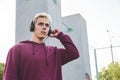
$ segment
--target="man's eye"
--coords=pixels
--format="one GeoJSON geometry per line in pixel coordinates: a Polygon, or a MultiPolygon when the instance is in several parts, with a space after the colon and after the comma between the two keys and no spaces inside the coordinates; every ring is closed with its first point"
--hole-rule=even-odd
{"type": "Polygon", "coordinates": [[[49,24],[45,24],[46,27],[49,27],[49,24]]]}
{"type": "Polygon", "coordinates": [[[44,24],[45,23],[40,23],[37,25],[43,26],[44,24]]]}

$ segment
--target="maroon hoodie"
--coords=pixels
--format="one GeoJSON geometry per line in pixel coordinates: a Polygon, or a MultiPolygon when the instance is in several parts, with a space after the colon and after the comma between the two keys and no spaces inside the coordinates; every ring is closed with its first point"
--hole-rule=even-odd
{"type": "Polygon", "coordinates": [[[51,46],[46,46],[44,43],[40,44],[37,43],[32,41],[23,41],[19,43],[14,46],[9,50],[5,67],[4,74],[4,80],[62,80],[62,74],[61,70],[62,66],[63,65],[68,62],[73,61],[71,60],[75,59],[79,57],[79,53],[77,49],[68,35],[66,35],[61,32],[57,37],[63,45],[64,45],[65,49],[63,48],[59,48],[51,46]]]}

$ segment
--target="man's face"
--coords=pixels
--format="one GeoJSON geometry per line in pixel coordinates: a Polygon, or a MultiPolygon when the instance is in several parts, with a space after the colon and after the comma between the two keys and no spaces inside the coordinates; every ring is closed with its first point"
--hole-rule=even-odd
{"type": "Polygon", "coordinates": [[[49,20],[46,18],[38,18],[36,22],[35,21],[35,26],[34,33],[37,38],[42,39],[44,39],[47,35],[48,37],[49,26],[50,28],[49,20]]]}

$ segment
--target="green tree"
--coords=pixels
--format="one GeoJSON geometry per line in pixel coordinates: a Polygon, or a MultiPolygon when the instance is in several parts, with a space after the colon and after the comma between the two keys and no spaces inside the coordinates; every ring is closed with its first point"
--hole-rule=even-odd
{"type": "Polygon", "coordinates": [[[99,72],[99,79],[102,80],[120,80],[120,64],[118,62],[114,62],[113,64],[113,62],[109,64],[108,67],[109,68],[104,68],[106,67],[102,68],[101,72],[99,72]]]}
{"type": "Polygon", "coordinates": [[[0,80],[2,80],[3,77],[4,67],[5,66],[4,63],[0,63],[0,80]]]}

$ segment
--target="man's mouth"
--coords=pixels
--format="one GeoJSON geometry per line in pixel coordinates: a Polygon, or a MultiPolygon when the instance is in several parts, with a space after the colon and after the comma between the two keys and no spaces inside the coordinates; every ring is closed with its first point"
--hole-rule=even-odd
{"type": "Polygon", "coordinates": [[[41,31],[42,36],[43,35],[46,35],[46,32],[45,31],[41,31]]]}

